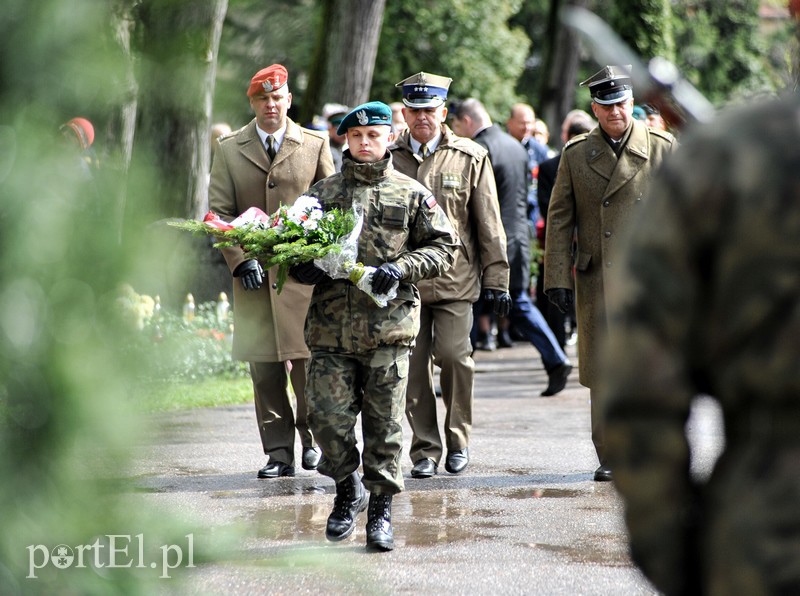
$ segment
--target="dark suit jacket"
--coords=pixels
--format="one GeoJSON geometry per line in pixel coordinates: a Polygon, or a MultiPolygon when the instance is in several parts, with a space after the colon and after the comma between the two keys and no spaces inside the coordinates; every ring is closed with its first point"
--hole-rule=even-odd
{"type": "Polygon", "coordinates": [[[513,291],[528,288],[530,277],[530,240],[527,216],[527,200],[528,186],[527,182],[528,156],[524,147],[513,137],[495,124],[475,135],[474,141],[487,149],[494,172],[501,215],[507,238],[507,251],[510,270],[509,288],[513,291]]]}
{"type": "Polygon", "coordinates": [[[539,208],[542,219],[546,222],[550,199],[554,185],[561,157],[561,153],[546,160],[539,164],[537,194],[539,208]]]}

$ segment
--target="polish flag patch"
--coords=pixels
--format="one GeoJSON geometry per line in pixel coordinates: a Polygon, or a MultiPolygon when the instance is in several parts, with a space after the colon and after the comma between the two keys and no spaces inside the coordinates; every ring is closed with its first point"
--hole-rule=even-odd
{"type": "Polygon", "coordinates": [[[429,209],[432,209],[437,206],[437,202],[434,196],[431,196],[425,200],[425,203],[429,209]]]}

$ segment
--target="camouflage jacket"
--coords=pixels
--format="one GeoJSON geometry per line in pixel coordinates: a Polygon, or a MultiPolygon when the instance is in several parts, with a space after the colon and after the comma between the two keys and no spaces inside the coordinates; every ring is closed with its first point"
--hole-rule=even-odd
{"type": "Polygon", "coordinates": [[[800,582],[800,553],[800,513],[797,507],[800,491],[800,170],[797,166],[797,145],[800,140],[800,102],[795,98],[784,103],[764,102],[723,115],[710,125],[687,132],[680,148],[664,162],[632,227],[619,266],[607,285],[610,325],[601,390],[605,405],[607,451],[617,487],[625,501],[632,556],[663,593],[750,594],[797,593],[800,582]],[[706,485],[698,486],[690,473],[690,449],[685,427],[694,396],[705,393],[719,400],[725,425],[725,449],[706,485]]]}
{"type": "Polygon", "coordinates": [[[364,223],[358,242],[357,259],[365,265],[377,267],[386,262],[397,264],[403,275],[396,297],[384,309],[375,304],[371,297],[346,280],[332,280],[315,285],[306,323],[306,341],[310,348],[333,349],[356,353],[387,345],[412,345],[419,329],[419,293],[414,283],[442,274],[452,265],[457,243],[457,236],[447,217],[430,192],[422,184],[394,170],[391,157],[375,163],[359,163],[351,159],[345,151],[342,171],[315,184],[306,194],[318,198],[323,209],[338,208],[346,210],[357,204],[363,209],[364,223]]]}

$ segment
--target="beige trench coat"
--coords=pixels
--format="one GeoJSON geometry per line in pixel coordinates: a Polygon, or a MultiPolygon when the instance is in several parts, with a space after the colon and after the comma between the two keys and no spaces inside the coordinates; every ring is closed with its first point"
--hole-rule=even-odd
{"type": "MultiPolygon", "coordinates": [[[[290,205],[314,183],[334,173],[334,169],[327,134],[304,129],[288,119],[286,134],[273,163],[269,159],[259,137],[254,119],[244,127],[221,140],[213,162],[209,192],[209,208],[226,220],[231,220],[250,207],[257,207],[270,214],[282,204],[290,205]]],[[[277,266],[267,271],[267,279],[259,290],[245,291],[238,279],[234,279],[234,324],[233,357],[245,361],[275,362],[310,357],[304,339],[304,325],[312,289],[289,278],[281,292],[277,293],[277,266]]],[[[231,272],[244,260],[242,249],[226,248],[223,253],[231,272]]]]}
{"type": "Polygon", "coordinates": [[[635,216],[654,171],[673,148],[675,140],[671,134],[650,128],[634,119],[627,141],[618,159],[598,127],[589,133],[576,137],[565,146],[551,198],[548,214],[544,261],[545,291],[555,288],[574,289],[578,324],[579,376],[581,384],[591,388],[598,377],[599,343],[607,328],[604,285],[606,272],[615,266],[614,251],[621,239],[620,235],[635,216]],[[577,255],[572,255],[573,237],[577,239],[577,255]]]}
{"type": "Polygon", "coordinates": [[[477,301],[481,288],[508,291],[509,267],[506,251],[506,237],[500,214],[494,175],[487,151],[472,140],[456,136],[447,126],[443,125],[443,134],[437,148],[429,158],[423,161],[412,150],[408,131],[404,131],[390,149],[395,169],[419,181],[432,192],[458,234],[459,244],[452,267],[444,274],[433,279],[423,280],[417,283],[423,304],[457,300],[477,301]]]}

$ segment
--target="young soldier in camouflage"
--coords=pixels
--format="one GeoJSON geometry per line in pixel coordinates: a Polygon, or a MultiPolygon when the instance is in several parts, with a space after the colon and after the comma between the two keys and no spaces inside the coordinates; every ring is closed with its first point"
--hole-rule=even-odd
{"type": "Polygon", "coordinates": [[[393,139],[390,108],[381,102],[370,102],[354,108],[339,125],[340,135],[346,131],[349,149],[344,152],[342,171],[314,185],[306,194],[317,198],[323,209],[361,207],[365,217],[358,243],[357,261],[378,268],[372,279],[372,289],[382,295],[398,281],[397,296],[384,308],[377,306],[371,297],[347,280],[330,278],[312,263],[293,267],[290,274],[302,283],[315,284],[306,322],[306,341],[311,351],[306,392],[309,408],[309,422],[324,456],[317,470],[336,480],[336,498],[327,522],[326,537],[335,542],[352,535],[357,514],[366,507],[366,489],[370,492],[367,531],[367,548],[390,551],[394,546],[391,522],[391,497],[404,489],[400,460],[403,444],[402,429],[410,348],[419,330],[420,296],[414,282],[442,274],[452,263],[457,241],[453,228],[431,193],[420,183],[394,170],[387,148],[393,139]],[[359,453],[354,428],[358,413],[362,414],[363,460],[359,453]],[[362,480],[357,472],[360,462],[365,472],[362,480]]]}

